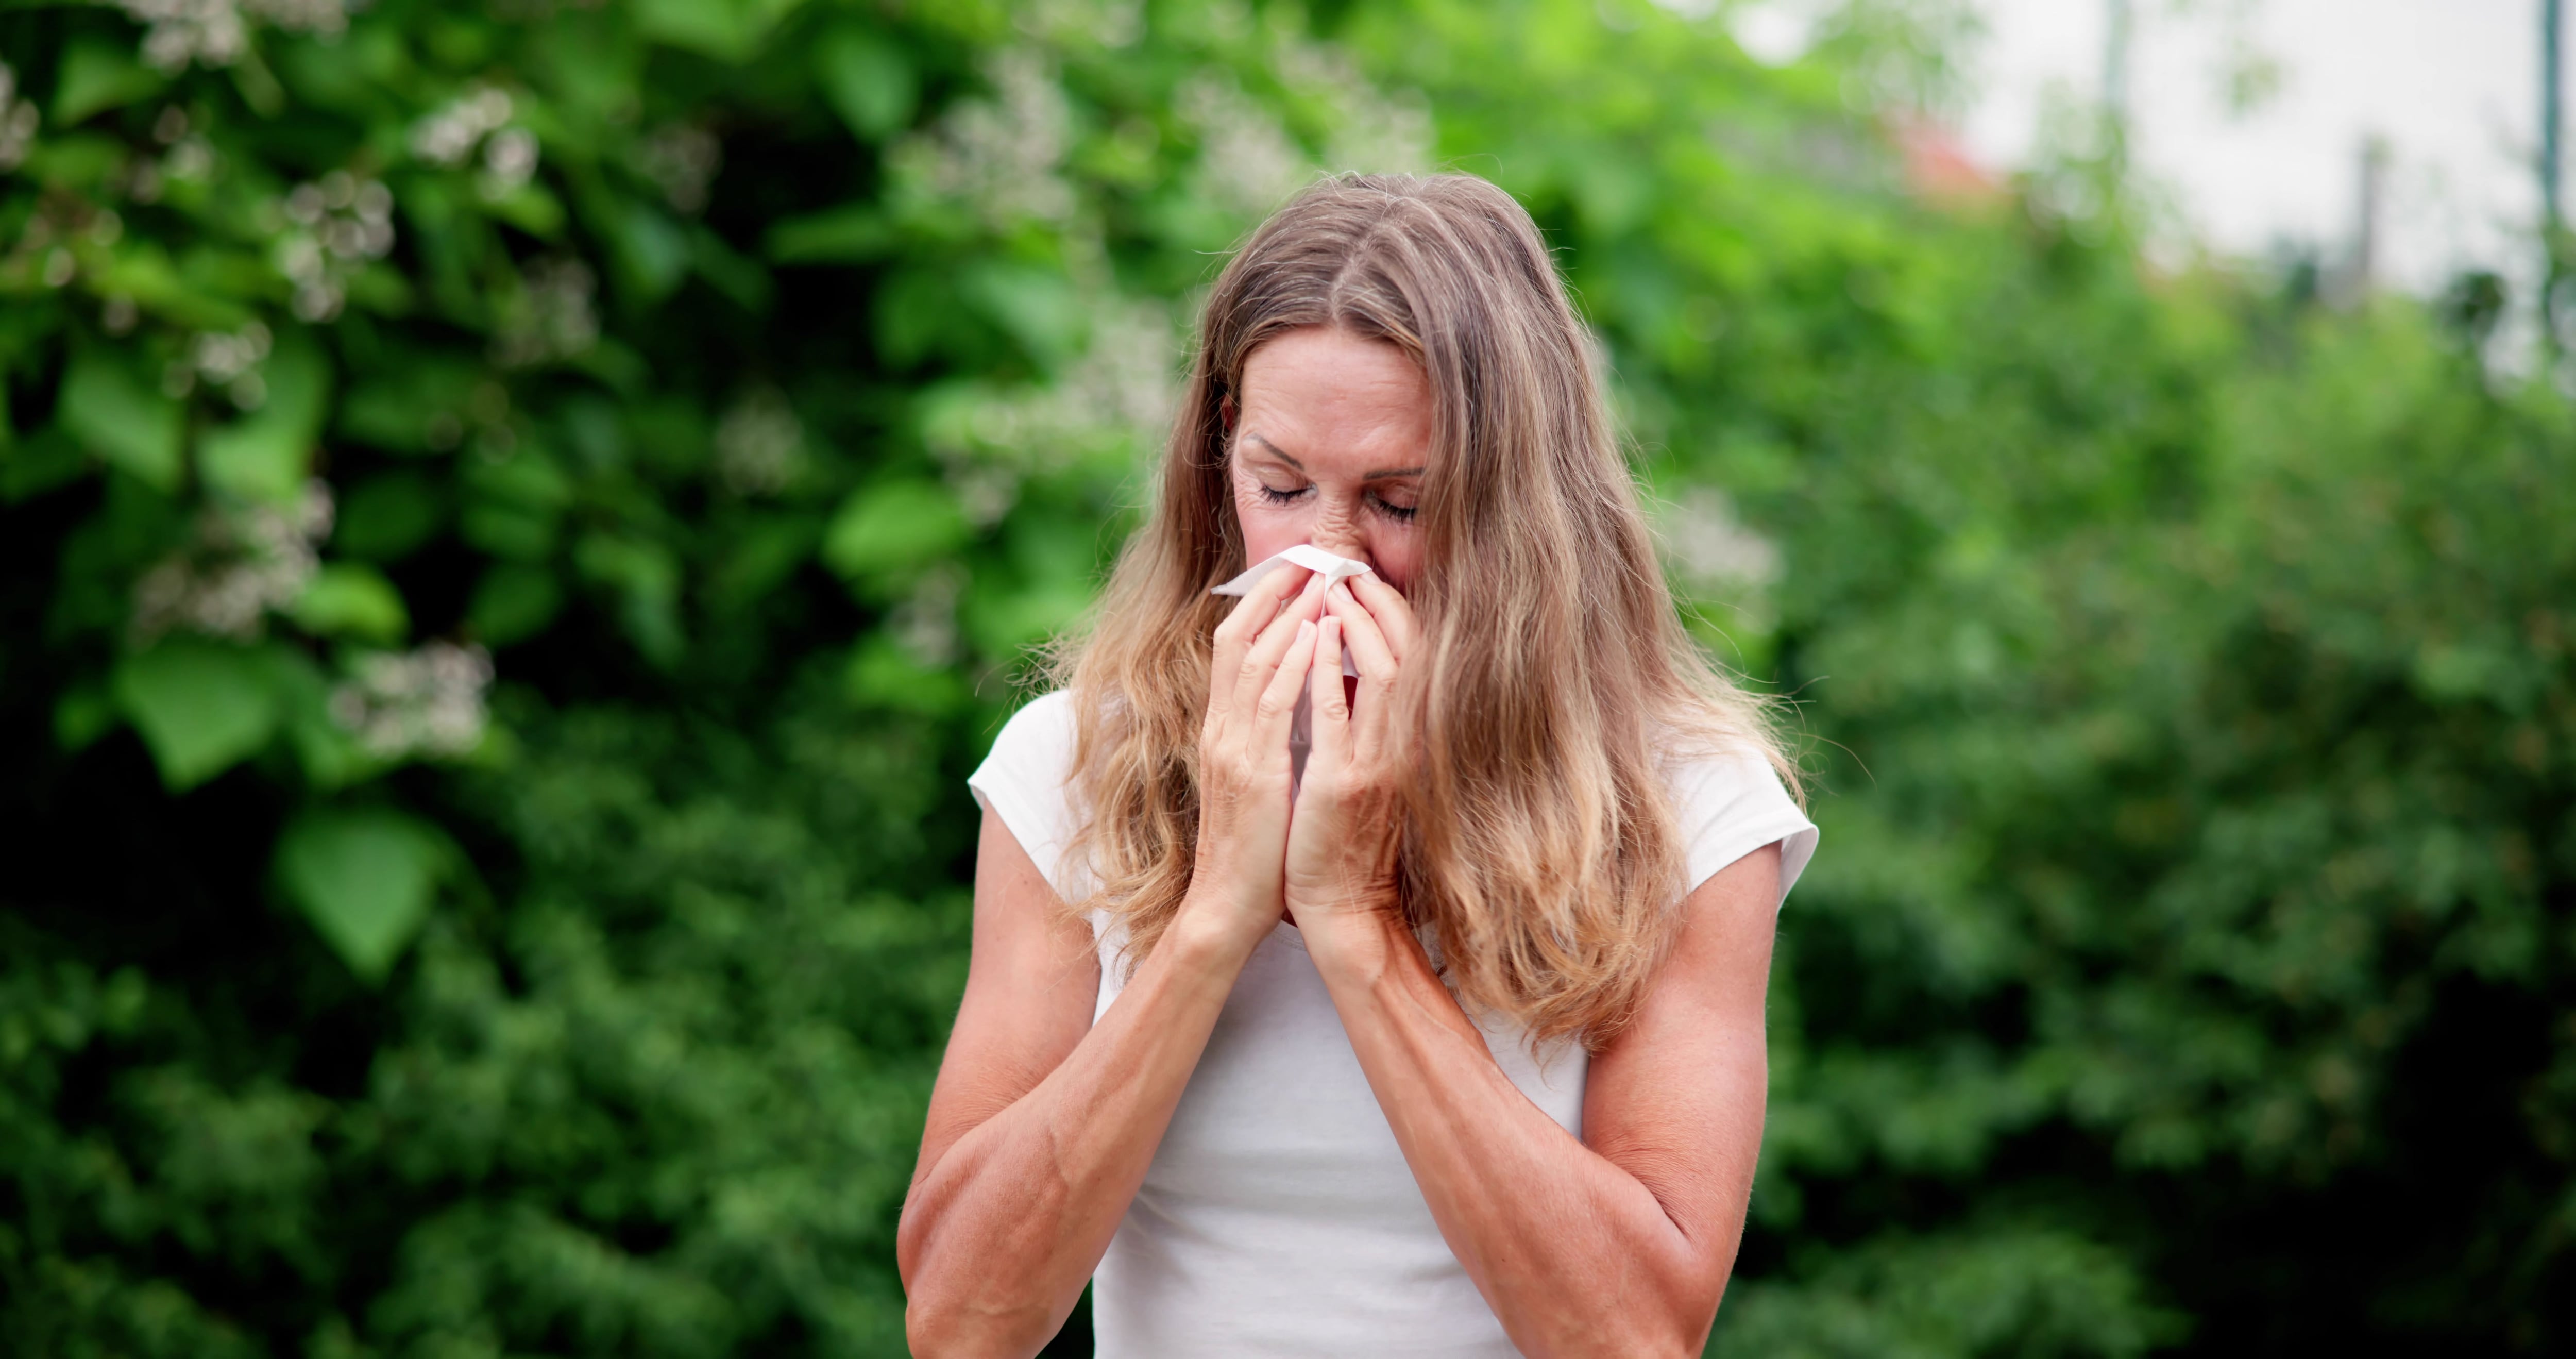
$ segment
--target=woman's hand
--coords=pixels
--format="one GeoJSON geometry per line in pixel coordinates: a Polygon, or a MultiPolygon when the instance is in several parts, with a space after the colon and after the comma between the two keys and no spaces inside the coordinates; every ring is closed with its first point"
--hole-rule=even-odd
{"type": "Polygon", "coordinates": [[[1322,577],[1301,568],[1272,570],[1215,630],[1209,696],[1199,749],[1201,805],[1195,872],[1181,920],[1207,923],[1238,942],[1255,943],[1282,918],[1283,866],[1290,827],[1291,765],[1288,744],[1295,705],[1310,670],[1323,603],[1322,577]]]}
{"type": "Polygon", "coordinates": [[[1402,775],[1413,754],[1411,732],[1399,728],[1394,700],[1402,659],[1414,641],[1414,620],[1401,594],[1373,576],[1363,576],[1329,590],[1310,662],[1312,741],[1287,840],[1285,891],[1288,910],[1315,946],[1318,933],[1348,921],[1394,911],[1397,905],[1395,869],[1402,822],[1400,799],[1402,775]],[[1347,690],[1339,661],[1346,642],[1360,675],[1347,690]]]}

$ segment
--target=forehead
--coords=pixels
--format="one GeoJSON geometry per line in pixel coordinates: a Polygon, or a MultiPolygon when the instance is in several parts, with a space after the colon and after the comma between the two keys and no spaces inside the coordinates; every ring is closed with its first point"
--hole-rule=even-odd
{"type": "Polygon", "coordinates": [[[1311,327],[1289,332],[1261,345],[1245,360],[1240,427],[1303,461],[1345,454],[1423,453],[1429,446],[1432,412],[1429,386],[1419,367],[1398,346],[1335,328],[1311,327]]]}

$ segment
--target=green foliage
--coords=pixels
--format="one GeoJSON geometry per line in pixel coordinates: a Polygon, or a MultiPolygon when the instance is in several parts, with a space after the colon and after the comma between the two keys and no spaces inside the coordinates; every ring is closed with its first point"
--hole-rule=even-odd
{"type": "Polygon", "coordinates": [[[371,981],[379,980],[427,918],[442,848],[435,833],[410,816],[384,811],[321,811],[297,819],[279,837],[276,862],[282,888],[353,971],[371,981]]]}
{"type": "Polygon", "coordinates": [[[1774,1109],[1746,1250],[1711,1352],[1971,1356],[2350,1346],[2542,1351],[2567,1343],[2576,1119],[2567,902],[2576,864],[2571,430],[2563,401],[2495,378],[2411,303],[2327,315],[2228,273],[2146,266],[2096,169],[2071,165],[1963,204],[1918,202],[1870,101],[1938,102],[1954,69],[1936,29],[1901,6],[1854,4],[1813,58],[1767,71],[1705,22],[1625,0],[1406,0],[1316,7],[689,0],[476,9],[386,0],[244,9],[244,38],[103,6],[25,5],[1,14],[0,271],[0,745],[14,874],[0,901],[0,1328],[27,1354],[898,1353],[892,1227],[964,958],[974,811],[956,785],[1017,695],[1029,648],[1079,620],[1165,411],[1191,297],[1225,247],[1316,168],[1458,165],[1504,183],[1546,226],[1600,335],[1702,637],[1799,703],[1826,850],[1786,911],[1774,994],[1774,1109]]]}

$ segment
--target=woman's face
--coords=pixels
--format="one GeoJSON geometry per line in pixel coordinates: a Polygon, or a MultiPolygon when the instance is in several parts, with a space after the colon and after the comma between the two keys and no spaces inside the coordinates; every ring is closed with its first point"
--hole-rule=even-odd
{"type": "Polygon", "coordinates": [[[1415,363],[1396,346],[1329,326],[1293,330],[1261,345],[1246,360],[1240,409],[1235,412],[1228,472],[1250,564],[1305,543],[1368,563],[1397,591],[1407,590],[1418,562],[1419,538],[1414,518],[1432,435],[1432,400],[1427,380],[1415,363]]]}

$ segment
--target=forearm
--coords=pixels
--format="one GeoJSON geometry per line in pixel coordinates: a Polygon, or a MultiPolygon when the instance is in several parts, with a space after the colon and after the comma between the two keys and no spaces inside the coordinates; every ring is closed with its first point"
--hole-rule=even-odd
{"type": "Polygon", "coordinates": [[[1571,1136],[1513,1085],[1412,939],[1396,923],[1353,922],[1330,939],[1309,940],[1361,1065],[1445,1238],[1522,1353],[1534,1356],[1695,1354],[1711,1315],[1733,1246],[1712,1262],[1709,1243],[1689,1240],[1645,1183],[1571,1136]]]}
{"type": "Polygon", "coordinates": [[[926,1355],[1027,1355],[1045,1343],[1077,1298],[1141,1181],[1248,950],[1177,922],[1071,1054],[1035,1087],[958,1139],[917,1181],[907,1199],[898,1240],[914,1351],[926,1355]]]}

